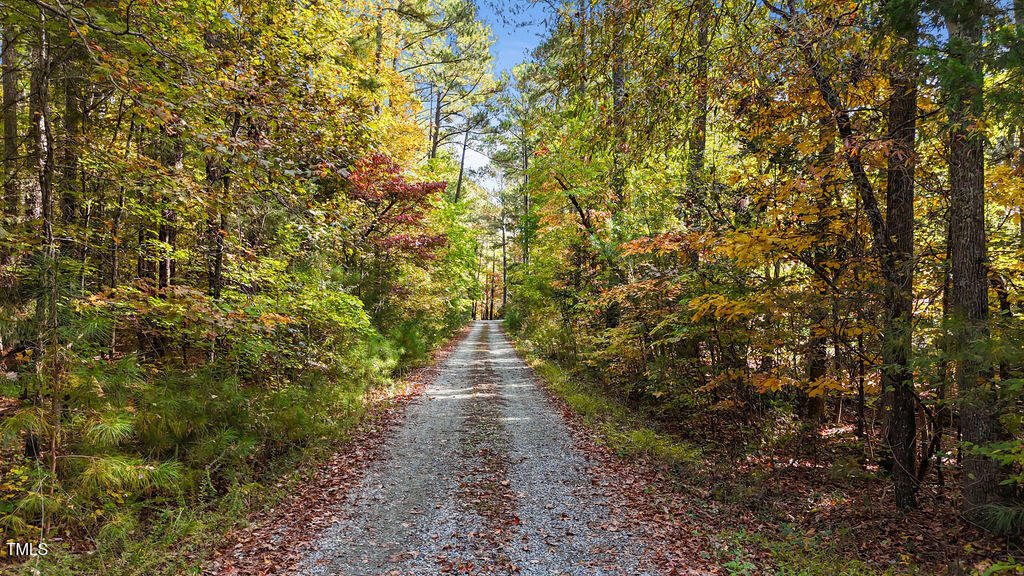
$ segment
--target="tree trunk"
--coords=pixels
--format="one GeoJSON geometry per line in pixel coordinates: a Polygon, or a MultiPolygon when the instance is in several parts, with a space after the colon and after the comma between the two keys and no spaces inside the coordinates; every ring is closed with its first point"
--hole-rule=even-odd
{"type": "MultiPolygon", "coordinates": [[[[116,288],[120,280],[119,274],[120,258],[121,228],[124,215],[125,198],[124,187],[122,184],[119,189],[117,203],[114,209],[110,239],[110,254],[111,264],[109,280],[109,288],[116,288]]],[[[124,159],[129,160],[131,151],[132,141],[135,135],[135,115],[133,114],[130,121],[126,139],[124,159]]],[[[112,333],[111,340],[111,353],[112,355],[116,344],[116,333],[112,333]]]]}
{"type": "Polygon", "coordinates": [[[226,234],[226,217],[223,213],[218,216],[210,215],[207,222],[207,235],[208,267],[207,271],[208,283],[208,293],[215,301],[221,298],[223,282],[224,239],[226,234]]]}
{"type": "Polygon", "coordinates": [[[506,236],[504,215],[503,213],[501,224],[502,250],[502,303],[501,310],[503,315],[505,314],[507,299],[507,259],[506,236]]]}
{"type": "Polygon", "coordinates": [[[62,80],[65,96],[63,122],[64,133],[61,181],[60,210],[62,221],[66,224],[73,222],[77,212],[76,189],[79,167],[79,141],[83,124],[82,101],[82,89],[74,75],[76,71],[76,51],[73,47],[68,58],[61,67],[64,75],[62,80]]]}
{"type": "Polygon", "coordinates": [[[916,74],[912,70],[912,58],[901,55],[911,53],[916,43],[916,22],[910,47],[898,48],[895,65],[898,69],[890,80],[893,92],[889,104],[889,135],[888,172],[886,194],[886,226],[891,248],[885,268],[888,278],[885,283],[884,306],[886,312],[882,338],[882,384],[889,413],[886,442],[893,455],[893,474],[897,504],[902,510],[916,507],[916,446],[917,430],[915,414],[916,406],[912,373],[908,365],[912,351],[913,279],[914,177],[917,104],[916,74]]]}
{"type": "MultiPolygon", "coordinates": [[[[166,209],[162,211],[162,220],[158,228],[158,237],[160,242],[167,246],[163,249],[173,252],[176,244],[177,226],[176,227],[177,215],[175,209],[166,209]]],[[[171,253],[169,253],[161,258],[159,264],[158,283],[158,287],[162,289],[170,286],[173,282],[175,275],[175,259],[171,253]]]]}
{"type": "Polygon", "coordinates": [[[440,140],[440,127],[442,107],[442,101],[441,89],[438,85],[436,89],[436,100],[432,125],[431,142],[430,152],[428,158],[432,159],[436,158],[440,140]]]}
{"type": "MultiPolygon", "coordinates": [[[[815,283],[817,300],[809,312],[809,336],[807,346],[807,379],[811,386],[827,374],[827,339],[825,325],[828,315],[824,305],[829,295],[828,285],[823,280],[819,280],[815,283]]],[[[813,234],[824,238],[831,221],[830,213],[835,184],[829,179],[824,179],[821,184],[816,204],[819,217],[808,226],[813,234]]],[[[812,423],[816,424],[824,421],[825,411],[825,391],[819,388],[814,396],[809,393],[804,397],[804,417],[812,423]]],[[[821,152],[822,158],[828,161],[835,155],[834,128],[830,126],[832,117],[823,117],[820,121],[820,138],[826,143],[821,152]]],[[[815,268],[828,270],[822,265],[830,257],[825,243],[821,242],[813,249],[810,257],[815,268]]]]}
{"type": "Polygon", "coordinates": [[[863,335],[858,333],[857,340],[857,414],[856,432],[857,438],[863,440],[866,434],[865,417],[866,398],[865,395],[865,369],[863,357],[864,353],[863,335]]]}
{"type": "Polygon", "coordinates": [[[458,203],[460,199],[464,175],[466,152],[468,145],[468,137],[470,129],[470,118],[467,110],[466,124],[459,168],[459,173],[455,193],[453,199],[453,203],[458,203]]]}
{"type": "MultiPolygon", "coordinates": [[[[384,11],[382,6],[378,5],[375,27],[375,77],[380,79],[382,70],[382,57],[384,30],[383,22],[384,16],[384,11]]],[[[381,111],[380,102],[375,99],[374,106],[374,113],[379,116],[381,111]]]]}
{"type": "MultiPolygon", "coordinates": [[[[475,284],[479,282],[480,254],[480,249],[479,244],[474,243],[474,259],[473,272],[475,284]]],[[[475,321],[478,317],[478,298],[475,292],[475,285],[473,288],[473,300],[472,319],[475,321]]],[[[479,316],[483,317],[483,311],[481,311],[479,316]]]]}
{"type": "MultiPolygon", "coordinates": [[[[807,346],[807,381],[812,385],[819,379],[825,376],[827,371],[827,357],[826,352],[827,338],[823,324],[826,320],[827,316],[825,309],[820,303],[815,303],[810,311],[809,328],[810,334],[807,346]]],[[[819,423],[824,419],[825,411],[825,401],[824,390],[817,394],[808,394],[805,400],[805,418],[811,423],[819,423]]],[[[823,287],[819,292],[819,296],[823,299],[828,296],[826,291],[823,287]]]]}
{"type": "Polygon", "coordinates": [[[152,243],[155,238],[154,233],[145,222],[140,225],[138,232],[138,245],[136,273],[136,277],[141,280],[154,280],[156,275],[156,265],[152,255],[153,249],[152,243]]]}
{"type": "MultiPolygon", "coordinates": [[[[220,300],[224,283],[223,274],[223,264],[225,252],[225,240],[227,233],[227,215],[225,211],[229,202],[230,178],[228,174],[228,167],[221,161],[211,161],[207,166],[207,178],[210,195],[214,194],[218,184],[221,184],[221,197],[222,201],[219,206],[219,220],[216,214],[211,214],[208,218],[207,229],[208,271],[208,293],[215,300],[220,300]]],[[[241,115],[236,112],[232,115],[231,121],[230,138],[236,138],[241,125],[241,115]]]]}
{"type": "MultiPolygon", "coordinates": [[[[161,247],[165,253],[159,262],[158,275],[158,288],[162,289],[170,286],[174,282],[176,263],[173,253],[176,246],[177,226],[177,211],[174,207],[169,205],[173,202],[165,196],[164,201],[165,206],[161,212],[161,220],[158,226],[158,240],[166,246],[161,247]]],[[[183,169],[184,149],[181,142],[180,133],[183,124],[176,120],[162,126],[158,136],[157,144],[159,152],[159,159],[170,174],[177,174],[183,169]]]]}
{"type": "MultiPolygon", "coordinates": [[[[117,204],[114,210],[111,227],[110,244],[110,266],[109,287],[113,289],[117,288],[119,281],[120,251],[120,231],[124,210],[124,204],[125,200],[123,186],[119,192],[117,204]]],[[[110,358],[114,357],[116,351],[117,339],[117,325],[115,322],[111,327],[110,342],[110,358]]],[[[132,132],[130,128],[128,136],[128,146],[130,147],[132,132]]]]}
{"type": "Polygon", "coordinates": [[[614,12],[612,47],[613,60],[612,81],[612,117],[614,136],[612,155],[613,164],[611,178],[611,186],[614,197],[620,208],[625,206],[625,186],[626,178],[622,150],[625,145],[625,125],[624,110],[626,90],[625,85],[624,57],[622,42],[625,35],[625,28],[624,17],[625,9],[621,2],[617,2],[611,7],[614,12]]]}
{"type": "MultiPolygon", "coordinates": [[[[44,247],[45,251],[41,260],[40,283],[45,292],[42,305],[36,307],[40,317],[38,340],[41,350],[40,367],[50,384],[50,423],[52,427],[49,437],[50,472],[55,478],[61,431],[61,386],[62,379],[58,348],[61,344],[59,340],[58,311],[60,303],[59,277],[60,255],[54,231],[53,180],[55,161],[49,95],[49,78],[51,70],[50,39],[47,32],[45,13],[40,13],[37,41],[34,51],[35,59],[31,75],[30,114],[32,121],[33,138],[30,142],[30,156],[38,174],[35,183],[35,207],[42,221],[44,247]]],[[[44,516],[42,530],[45,535],[48,525],[44,516]]],[[[54,488],[51,483],[51,497],[54,488]]]]}
{"type": "Polygon", "coordinates": [[[4,202],[4,212],[7,220],[12,222],[16,220],[20,211],[21,193],[19,185],[18,134],[18,85],[19,75],[16,40],[18,31],[8,22],[5,26],[2,42],[2,102],[4,135],[3,140],[3,172],[0,176],[3,180],[4,202]]]}
{"type": "Polygon", "coordinates": [[[524,209],[522,224],[523,260],[524,267],[528,267],[530,259],[530,236],[531,232],[530,215],[530,195],[528,190],[529,180],[528,170],[529,168],[529,158],[528,143],[525,128],[524,126],[522,145],[523,195],[524,209]]]}
{"type": "MultiPolygon", "coordinates": [[[[945,252],[945,265],[943,270],[941,304],[942,308],[940,324],[939,343],[941,353],[937,376],[938,382],[936,397],[937,412],[936,419],[940,435],[946,423],[953,424],[953,415],[946,401],[947,399],[950,381],[950,361],[953,349],[949,317],[950,312],[951,280],[949,261],[951,261],[950,248],[948,241],[950,225],[947,221],[947,240],[945,252]]],[[[944,471],[941,458],[937,462],[937,473],[939,484],[944,486],[944,471]]]]}
{"type": "Polygon", "coordinates": [[[490,304],[489,309],[488,319],[493,320],[495,316],[495,281],[496,277],[495,270],[495,261],[492,257],[490,279],[490,289],[489,300],[490,304]]]}
{"type": "MultiPolygon", "coordinates": [[[[580,0],[579,5],[579,15],[580,19],[579,26],[579,66],[581,71],[587,69],[587,57],[588,59],[587,47],[588,0],[580,0]]],[[[580,98],[584,98],[586,94],[586,74],[580,74],[578,90],[580,98]]]]}
{"type": "Polygon", "coordinates": [[[45,30],[45,15],[41,13],[38,35],[33,50],[33,67],[30,75],[29,98],[28,159],[28,163],[36,172],[36,178],[30,179],[27,203],[25,207],[27,220],[37,220],[44,217],[45,196],[52,194],[51,186],[52,180],[47,168],[47,156],[53,154],[47,126],[49,78],[50,69],[48,42],[45,30]]]}
{"type": "MultiPolygon", "coordinates": [[[[697,92],[696,117],[689,138],[689,163],[687,169],[687,182],[689,203],[698,203],[703,193],[704,183],[703,179],[706,150],[706,138],[708,111],[708,83],[709,69],[708,52],[710,44],[710,31],[711,9],[706,2],[702,2],[697,11],[697,43],[696,76],[693,84],[697,92]]],[[[690,222],[694,226],[697,222],[690,222]]]]}
{"type": "Polygon", "coordinates": [[[49,78],[51,66],[48,36],[45,31],[45,18],[40,30],[37,64],[33,71],[33,83],[35,88],[32,100],[35,102],[34,112],[35,138],[33,142],[33,159],[38,171],[38,210],[43,219],[48,245],[53,243],[53,180],[55,161],[49,95],[49,78]]]}
{"type": "Polygon", "coordinates": [[[979,518],[983,506],[993,501],[997,488],[997,463],[990,458],[976,453],[975,447],[984,446],[997,439],[995,396],[990,380],[991,369],[984,350],[989,334],[987,251],[985,232],[983,134],[979,127],[983,116],[982,16],[986,5],[975,0],[950,4],[944,14],[949,35],[949,58],[958,68],[946,87],[950,103],[949,179],[951,220],[949,233],[952,285],[950,302],[956,357],[956,381],[960,396],[962,441],[968,446],[963,457],[963,513],[969,518],[979,518]]]}
{"type": "MultiPolygon", "coordinates": [[[[157,284],[157,262],[155,254],[155,243],[157,236],[148,218],[143,217],[138,230],[138,247],[136,267],[136,276],[140,284],[149,289],[155,288],[157,284]]],[[[137,332],[137,347],[141,356],[145,358],[151,358],[158,347],[146,323],[139,322],[137,332]]]]}
{"type": "MultiPolygon", "coordinates": [[[[216,210],[208,215],[206,227],[207,257],[207,274],[208,294],[215,300],[220,300],[223,282],[223,273],[224,241],[226,233],[226,216],[223,211],[226,207],[222,205],[218,205],[216,210]]],[[[219,186],[223,188],[222,196],[226,201],[229,184],[228,177],[224,172],[224,167],[219,163],[209,163],[207,167],[207,183],[211,196],[219,186]]]]}

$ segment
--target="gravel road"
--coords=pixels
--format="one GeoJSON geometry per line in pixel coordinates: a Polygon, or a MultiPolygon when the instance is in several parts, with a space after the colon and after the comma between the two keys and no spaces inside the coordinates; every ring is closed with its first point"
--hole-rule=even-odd
{"type": "Polygon", "coordinates": [[[358,488],[349,495],[340,521],[319,536],[301,574],[308,576],[479,574],[562,575],[647,575],[640,538],[629,530],[609,500],[615,497],[588,475],[586,458],[577,448],[559,411],[538,387],[529,368],[513,350],[497,322],[478,321],[447,360],[421,399],[409,407],[405,417],[358,488]]]}

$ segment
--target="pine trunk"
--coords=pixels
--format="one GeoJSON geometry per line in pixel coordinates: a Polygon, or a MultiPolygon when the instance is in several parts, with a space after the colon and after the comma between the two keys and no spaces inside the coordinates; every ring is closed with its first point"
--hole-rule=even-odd
{"type": "Polygon", "coordinates": [[[3,140],[3,171],[0,175],[3,179],[4,211],[8,221],[16,220],[20,211],[21,193],[19,185],[18,136],[18,87],[19,75],[16,40],[18,31],[9,24],[5,24],[2,51],[2,102],[4,135],[3,140]]]}
{"type": "Polygon", "coordinates": [[[916,77],[907,58],[897,57],[902,61],[897,64],[898,72],[889,80],[893,91],[889,104],[889,136],[891,143],[888,156],[888,174],[886,192],[886,224],[891,250],[882,266],[886,277],[884,300],[885,316],[882,339],[882,386],[889,414],[886,440],[893,457],[893,475],[897,505],[903,509],[915,508],[917,491],[916,420],[916,404],[913,378],[909,363],[912,351],[914,199],[915,150],[917,105],[916,77]]]}
{"type": "Polygon", "coordinates": [[[946,86],[950,100],[949,178],[950,188],[950,212],[949,245],[952,281],[950,299],[956,362],[956,380],[961,406],[960,428],[962,441],[967,445],[963,457],[963,505],[965,517],[978,519],[984,505],[991,503],[997,491],[997,463],[992,459],[977,453],[973,447],[985,446],[996,439],[995,396],[991,384],[991,367],[984,350],[989,334],[987,251],[985,231],[983,134],[979,129],[983,111],[982,21],[983,5],[979,2],[969,2],[952,6],[946,18],[950,39],[950,59],[959,65],[957,74],[946,86]]]}

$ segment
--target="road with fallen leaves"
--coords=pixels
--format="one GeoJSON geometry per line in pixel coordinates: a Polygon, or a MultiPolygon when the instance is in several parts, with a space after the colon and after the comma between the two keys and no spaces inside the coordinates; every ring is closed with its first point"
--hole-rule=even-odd
{"type": "Polygon", "coordinates": [[[413,403],[357,486],[348,493],[335,522],[314,539],[298,573],[308,576],[346,575],[520,574],[524,575],[647,574],[642,540],[628,530],[613,488],[594,478],[560,411],[537,385],[531,370],[513,350],[497,322],[478,321],[440,368],[420,399],[413,403]]]}

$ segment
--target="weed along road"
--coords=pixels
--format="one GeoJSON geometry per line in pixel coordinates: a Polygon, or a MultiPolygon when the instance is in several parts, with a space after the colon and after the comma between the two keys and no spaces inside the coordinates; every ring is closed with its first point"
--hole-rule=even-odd
{"type": "Polygon", "coordinates": [[[449,357],[421,399],[412,406],[357,490],[349,494],[342,520],[327,530],[314,544],[314,549],[301,573],[308,576],[344,575],[481,573],[542,575],[645,574],[642,543],[616,515],[610,490],[590,478],[585,457],[574,447],[571,433],[558,409],[551,403],[533,378],[532,372],[511,347],[498,322],[479,321],[449,357]]]}

